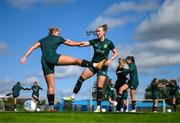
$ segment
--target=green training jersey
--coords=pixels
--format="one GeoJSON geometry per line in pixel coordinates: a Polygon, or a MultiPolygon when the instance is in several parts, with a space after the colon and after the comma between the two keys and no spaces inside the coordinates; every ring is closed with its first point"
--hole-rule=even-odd
{"type": "Polygon", "coordinates": [[[179,87],[177,84],[173,85],[171,83],[170,88],[170,93],[177,93],[180,88],[179,87]]]}
{"type": "Polygon", "coordinates": [[[114,90],[114,86],[108,85],[106,87],[106,92],[109,97],[116,95],[113,93],[115,93],[114,90]]]}
{"type": "Polygon", "coordinates": [[[158,91],[158,84],[155,82],[153,82],[151,87],[152,87],[153,92],[154,91],[158,91]]]}
{"type": "Polygon", "coordinates": [[[13,91],[13,95],[19,95],[21,90],[23,89],[24,91],[24,88],[18,84],[17,84],[13,86],[12,91],[13,91]]]}
{"type": "Polygon", "coordinates": [[[39,86],[32,86],[31,89],[33,92],[32,94],[39,96],[39,90],[41,90],[43,89],[39,86]]]}
{"type": "Polygon", "coordinates": [[[59,45],[60,45],[65,42],[65,39],[64,38],[60,36],[49,35],[39,41],[41,45],[42,55],[42,57],[46,58],[47,57],[53,57],[55,53],[56,54],[57,54],[56,51],[59,45]]]}
{"type": "Polygon", "coordinates": [[[130,65],[129,63],[129,69],[124,69],[126,70],[122,71],[124,74],[128,74],[129,72],[130,76],[130,82],[133,83],[139,83],[137,69],[135,63],[131,63],[130,65]]]}
{"type": "Polygon", "coordinates": [[[99,62],[103,60],[104,59],[108,60],[106,59],[108,59],[109,51],[114,49],[115,47],[113,43],[111,43],[113,42],[107,39],[106,38],[103,42],[98,39],[92,39],[94,40],[90,40],[89,43],[92,47],[93,45],[94,50],[94,54],[92,60],[94,62],[99,62]]]}

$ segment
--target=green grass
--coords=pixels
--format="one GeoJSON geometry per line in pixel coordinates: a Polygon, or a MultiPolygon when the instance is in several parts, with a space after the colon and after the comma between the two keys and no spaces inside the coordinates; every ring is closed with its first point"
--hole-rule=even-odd
{"type": "Polygon", "coordinates": [[[97,123],[104,122],[108,123],[123,122],[180,122],[180,113],[90,113],[86,112],[76,113],[71,112],[55,113],[48,113],[40,112],[34,113],[24,112],[20,112],[14,113],[16,112],[1,112],[0,115],[0,122],[52,122],[66,122],[71,123],[69,122],[88,123],[97,123]]]}

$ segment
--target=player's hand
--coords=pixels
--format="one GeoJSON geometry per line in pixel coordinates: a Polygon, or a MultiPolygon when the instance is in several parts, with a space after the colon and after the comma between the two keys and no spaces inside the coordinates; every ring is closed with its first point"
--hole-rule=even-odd
{"type": "Polygon", "coordinates": [[[107,61],[106,61],[104,65],[107,66],[109,66],[112,62],[112,60],[110,59],[107,61]]]}
{"type": "Polygon", "coordinates": [[[20,63],[22,64],[26,64],[26,59],[28,58],[24,56],[24,57],[21,58],[20,63]]]}
{"type": "Polygon", "coordinates": [[[69,42],[73,41],[70,39],[66,39],[66,41],[71,41],[69,42]]]}

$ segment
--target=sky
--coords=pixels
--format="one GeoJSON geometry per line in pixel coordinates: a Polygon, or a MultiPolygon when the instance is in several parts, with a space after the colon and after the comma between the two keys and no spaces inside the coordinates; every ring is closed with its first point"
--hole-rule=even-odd
{"type": "MultiPolygon", "coordinates": [[[[120,56],[124,58],[129,55],[133,55],[135,58],[138,70],[139,80],[140,83],[137,90],[137,98],[144,98],[145,90],[154,77],[161,79],[176,79],[179,83],[180,77],[179,68],[180,70],[180,13],[179,8],[180,4],[180,0],[0,0],[0,62],[1,66],[0,71],[0,93],[6,93],[10,92],[12,87],[17,81],[21,81],[24,87],[31,87],[33,81],[38,80],[39,85],[43,87],[43,91],[39,93],[41,98],[46,98],[46,93],[47,87],[42,73],[40,60],[41,56],[41,50],[39,49],[35,50],[27,59],[27,64],[23,65],[19,63],[20,59],[24,54],[27,49],[40,39],[48,35],[48,28],[54,26],[60,27],[62,37],[76,41],[86,41],[96,38],[94,35],[87,36],[85,31],[95,30],[99,25],[108,24],[109,28],[106,37],[112,41],[119,52],[118,56],[109,67],[108,74],[113,80],[115,82],[117,78],[115,72],[115,70],[118,64],[117,60],[120,56]]],[[[56,90],[55,94],[57,99],[63,96],[71,96],[74,85],[84,69],[77,66],[61,66],[55,68],[56,84],[56,90]]],[[[59,54],[68,55],[77,58],[91,60],[93,52],[92,47],[85,47],[81,48],[77,47],[69,47],[62,44],[57,51],[59,54]]],[[[94,77],[84,82],[81,90],[77,96],[80,99],[89,98],[91,84],[94,85],[96,81],[96,74],[94,77]]],[[[22,91],[21,97],[31,97],[31,91],[22,91]]],[[[110,57],[113,55],[110,52],[110,57]]]]}

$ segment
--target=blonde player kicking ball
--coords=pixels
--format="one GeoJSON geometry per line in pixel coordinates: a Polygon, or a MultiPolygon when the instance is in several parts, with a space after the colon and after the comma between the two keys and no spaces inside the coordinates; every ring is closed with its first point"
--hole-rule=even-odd
{"type": "Polygon", "coordinates": [[[114,45],[112,41],[111,41],[105,37],[107,30],[107,26],[105,23],[104,25],[97,27],[96,31],[97,37],[97,39],[95,39],[88,41],[82,42],[81,46],[93,46],[94,52],[93,59],[92,57],[92,62],[99,62],[103,60],[104,59],[106,59],[105,65],[101,68],[103,69],[95,69],[91,66],[86,68],[81,75],[77,81],[77,82],[74,88],[72,96],[68,97],[64,97],[64,100],[67,101],[73,101],[75,97],[81,88],[83,82],[88,79],[97,74],[97,110],[96,108],[95,112],[100,112],[101,106],[102,95],[103,93],[102,91],[107,74],[108,67],[117,56],[118,52],[114,45]],[[112,50],[113,56],[109,58],[108,58],[110,50],[111,52],[112,50]]]}
{"type": "Polygon", "coordinates": [[[50,108],[50,112],[54,112],[54,97],[55,99],[54,93],[55,85],[54,68],[55,66],[72,65],[78,65],[84,67],[91,67],[95,69],[101,69],[104,63],[104,61],[99,61],[99,63],[95,63],[85,60],[83,60],[75,58],[69,56],[61,55],[56,53],[56,49],[62,44],[64,44],[70,46],[79,46],[83,44],[84,43],[79,42],[75,42],[68,40],[67,40],[60,36],[60,32],[59,28],[55,27],[51,27],[50,29],[49,27],[49,35],[36,42],[33,46],[29,48],[25,54],[21,59],[20,62],[21,64],[25,64],[28,56],[36,49],[39,48],[41,48],[42,53],[41,60],[42,68],[47,85],[48,89],[47,92],[47,96],[50,108]]]}

